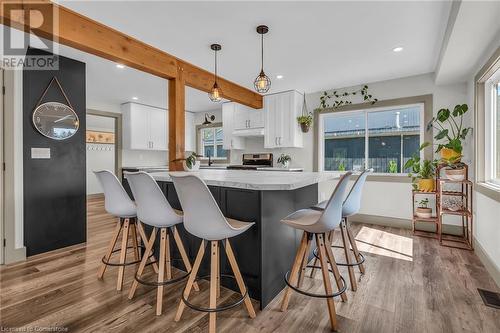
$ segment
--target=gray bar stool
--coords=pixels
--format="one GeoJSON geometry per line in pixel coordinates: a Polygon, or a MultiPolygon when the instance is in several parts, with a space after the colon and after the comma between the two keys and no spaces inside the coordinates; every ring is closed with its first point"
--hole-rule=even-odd
{"type": "MultiPolygon", "coordinates": [[[[350,226],[347,218],[359,212],[361,205],[362,191],[367,177],[374,169],[367,169],[362,172],[353,185],[343,204],[342,213],[341,231],[342,241],[342,246],[332,245],[332,247],[339,248],[343,248],[345,254],[346,262],[337,262],[337,265],[348,267],[348,272],[352,290],[357,291],[357,284],[354,272],[354,266],[358,266],[361,274],[365,274],[364,262],[365,258],[362,253],[358,249],[355,239],[350,229],[350,226]],[[351,259],[350,252],[353,252],[356,260],[355,262],[351,259]]],[[[327,201],[324,201],[311,208],[321,210],[325,208],[327,201]]],[[[315,249],[315,266],[319,260],[318,256],[317,249],[315,249]]],[[[329,236],[330,243],[333,243],[333,230],[329,236]]],[[[314,277],[314,268],[312,268],[310,277],[314,277]]]]}
{"type": "Polygon", "coordinates": [[[285,281],[288,287],[285,290],[281,305],[281,310],[286,312],[292,290],[311,297],[324,298],[327,300],[328,310],[332,330],[337,330],[337,323],[335,307],[333,297],[341,296],[344,301],[347,299],[345,294],[346,288],[344,279],[340,274],[329,243],[326,235],[332,230],[340,225],[342,217],[342,204],[345,191],[351,172],[347,172],[339,181],[323,211],[311,209],[301,209],[284,218],[281,222],[286,224],[293,228],[303,230],[303,236],[294,261],[291,272],[285,273],[285,281]],[[304,271],[306,267],[313,267],[307,265],[309,252],[313,238],[314,237],[319,250],[320,266],[316,266],[322,271],[325,294],[316,294],[300,289],[302,281],[299,277],[299,272],[304,271]],[[333,292],[330,280],[329,272],[333,272],[339,292],[333,292]],[[330,263],[331,270],[327,267],[330,263]]]}
{"type": "MultiPolygon", "coordinates": [[[[160,233],[160,254],[158,264],[158,273],[157,282],[149,282],[142,279],[141,278],[148,259],[145,255],[140,263],[138,270],[128,295],[129,300],[133,298],[139,283],[146,285],[157,287],[157,294],[156,315],[162,314],[163,289],[165,285],[172,284],[187,278],[191,270],[191,265],[179,234],[177,230],[176,225],[183,222],[183,218],[181,212],[177,213],[170,205],[155,180],[148,174],[144,172],[138,172],[130,173],[126,172],[125,174],[129,183],[137,205],[137,214],[140,221],[145,224],[153,227],[149,240],[146,244],[146,253],[152,251],[155,241],[157,233],[160,233]],[[186,273],[174,278],[172,274],[170,244],[170,236],[175,241],[185,267],[186,273]]],[[[197,284],[193,287],[199,291],[197,284]]]]}
{"type": "MultiPolygon", "coordinates": [[[[146,240],[144,230],[136,218],[137,213],[135,204],[130,198],[115,175],[109,170],[94,171],[94,172],[103,189],[105,198],[105,209],[108,213],[120,218],[114,231],[106,253],[102,259],[102,264],[98,271],[98,279],[102,279],[106,270],[107,266],[115,266],[119,267],[117,283],[117,290],[122,291],[125,267],[131,265],[139,263],[141,259],[141,251],[143,248],[138,245],[137,230],[144,243],[146,240]],[[135,260],[126,262],[127,249],[134,249],[135,260]],[[120,251],[119,263],[109,262],[112,254],[120,251]],[[122,232],[121,244],[121,248],[114,250],[117,240],[122,232]],[[132,240],[132,246],[128,246],[129,238],[132,240]]],[[[148,257],[154,262],[154,257],[151,252],[148,257]]],[[[156,265],[153,266],[157,269],[156,265]]]]}
{"type": "Polygon", "coordinates": [[[186,230],[193,235],[202,239],[202,241],[186,286],[184,290],[174,321],[179,321],[186,306],[198,311],[209,313],[209,333],[216,332],[216,313],[236,306],[244,302],[250,318],[255,318],[255,312],[234,255],[229,239],[242,233],[249,229],[254,223],[243,222],[224,217],[206,184],[199,178],[194,175],[187,175],[179,176],[171,174],[184,214],[184,225],[186,230]],[[210,243],[211,262],[210,269],[210,293],[209,308],[202,308],[187,301],[193,284],[196,280],[198,271],[204,254],[206,243],[210,243]],[[217,308],[217,298],[220,292],[220,276],[233,278],[232,276],[220,274],[219,241],[224,247],[236,281],[242,295],[240,299],[233,303],[217,308]]]}

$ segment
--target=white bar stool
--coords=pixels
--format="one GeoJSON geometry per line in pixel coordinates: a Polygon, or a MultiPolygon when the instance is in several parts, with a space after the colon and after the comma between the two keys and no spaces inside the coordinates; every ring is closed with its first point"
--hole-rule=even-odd
{"type": "Polygon", "coordinates": [[[342,215],[342,204],[345,191],[351,172],[348,172],[342,176],[326,205],[324,211],[309,209],[301,209],[284,218],[281,222],[293,227],[304,231],[302,239],[291,270],[285,274],[285,281],[288,287],[285,290],[281,305],[281,310],[286,311],[288,307],[290,296],[292,290],[311,297],[324,298],[327,300],[328,310],[332,331],[337,329],[337,323],[335,307],[333,297],[341,296],[343,302],[347,299],[345,294],[346,288],[344,279],[340,274],[329,243],[326,236],[329,232],[337,227],[341,223],[342,215]],[[314,267],[307,265],[309,253],[313,237],[315,237],[316,243],[319,250],[320,266],[322,272],[325,294],[316,294],[300,289],[302,281],[299,277],[299,272],[304,271],[306,267],[314,267]],[[329,272],[333,272],[339,292],[333,292],[330,280],[329,272]],[[331,267],[331,271],[328,267],[329,263],[331,267]]]}
{"type": "MultiPolygon", "coordinates": [[[[206,184],[199,178],[194,175],[187,175],[179,176],[171,174],[172,179],[184,213],[184,225],[186,230],[193,235],[202,239],[202,241],[186,286],[184,290],[174,321],[179,321],[186,306],[198,311],[209,313],[209,333],[216,332],[216,313],[236,306],[244,302],[250,318],[255,318],[255,312],[234,255],[229,239],[242,233],[249,229],[254,223],[243,222],[224,217],[206,184]],[[224,247],[231,267],[242,296],[237,302],[217,308],[217,298],[220,293],[220,281],[219,240],[224,247]],[[187,301],[194,283],[208,242],[210,242],[211,263],[210,276],[210,293],[209,308],[199,307],[187,301]]],[[[225,277],[233,277],[228,275],[221,275],[225,277]]]]}
{"type": "MultiPolygon", "coordinates": [[[[98,271],[98,279],[102,279],[106,270],[107,266],[115,266],[119,267],[117,283],[117,291],[122,290],[123,284],[125,266],[136,264],[140,262],[141,252],[143,248],[138,245],[137,234],[138,231],[143,242],[147,241],[143,228],[137,221],[136,217],[137,213],[135,204],[130,198],[115,175],[109,170],[94,171],[94,172],[103,189],[105,198],[105,209],[108,213],[120,218],[114,231],[106,253],[102,259],[102,264],[98,271]],[[127,249],[134,249],[135,260],[126,262],[127,249]],[[112,254],[120,251],[119,263],[109,262],[112,254]],[[115,250],[114,248],[119,237],[122,232],[121,244],[121,248],[115,250]],[[129,238],[132,240],[132,246],[128,246],[129,238]]],[[[154,261],[154,257],[152,253],[148,256],[154,261]]],[[[156,265],[153,266],[157,269],[156,265]]]]}
{"type": "MultiPolygon", "coordinates": [[[[157,287],[157,294],[156,315],[162,314],[163,289],[165,285],[172,284],[187,278],[191,270],[191,265],[179,234],[177,230],[176,225],[183,222],[183,217],[172,208],[156,182],[150,175],[144,172],[138,172],[130,173],[126,172],[125,174],[129,183],[137,205],[137,213],[139,220],[143,223],[153,227],[149,240],[146,244],[146,253],[152,251],[155,242],[156,234],[160,232],[160,254],[158,264],[158,273],[157,282],[149,282],[142,279],[141,278],[148,259],[145,255],[140,264],[134,281],[129,292],[128,299],[133,298],[139,283],[146,285],[157,287]],[[177,246],[186,270],[186,273],[174,278],[172,274],[170,244],[170,237],[172,236],[177,246]]],[[[194,288],[199,290],[196,284],[194,288]]]]}
{"type": "MultiPolygon", "coordinates": [[[[348,217],[356,214],[359,212],[361,205],[362,191],[367,177],[374,169],[366,169],[360,174],[343,203],[341,228],[342,246],[331,245],[332,247],[339,248],[343,248],[345,254],[346,262],[337,262],[337,265],[349,267],[348,268],[349,277],[352,291],[357,291],[357,284],[354,272],[354,267],[358,266],[361,274],[365,274],[364,262],[365,258],[362,253],[358,249],[355,239],[350,229],[350,226],[348,222],[348,217]],[[355,262],[351,259],[350,252],[353,252],[356,260],[355,262]]],[[[321,210],[325,208],[327,201],[324,201],[311,208],[321,210]]],[[[331,244],[333,243],[333,230],[328,237],[331,244]]],[[[314,265],[316,265],[318,260],[317,248],[314,253],[316,258],[314,265]]],[[[314,277],[314,268],[312,268],[310,277],[314,277]]]]}

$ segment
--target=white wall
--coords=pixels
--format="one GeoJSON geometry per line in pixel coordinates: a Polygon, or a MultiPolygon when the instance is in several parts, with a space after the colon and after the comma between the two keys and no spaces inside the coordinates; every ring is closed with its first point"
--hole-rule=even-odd
{"type": "MultiPolygon", "coordinates": [[[[104,144],[86,143],[86,157],[87,179],[87,195],[101,193],[103,192],[101,187],[93,171],[100,170],[105,170],[115,171],[115,149],[114,144],[104,144]]],[[[109,132],[115,132],[114,118],[94,115],[87,115],[86,118],[87,130],[91,130],[109,132]]]]}

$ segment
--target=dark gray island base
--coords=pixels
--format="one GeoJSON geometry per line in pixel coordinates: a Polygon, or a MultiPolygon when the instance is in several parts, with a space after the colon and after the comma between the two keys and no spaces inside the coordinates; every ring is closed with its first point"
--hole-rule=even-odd
{"type": "MultiPolygon", "coordinates": [[[[243,221],[255,222],[254,226],[244,233],[230,240],[239,266],[251,298],[260,301],[261,310],[267,306],[285,286],[283,275],[291,268],[300,240],[301,233],[281,223],[282,218],[299,209],[309,207],[317,203],[318,185],[317,183],[292,190],[252,190],[215,186],[208,186],[223,213],[227,217],[243,221]]],[[[181,224],[178,228],[191,261],[193,263],[202,240],[185,231],[181,224]]],[[[181,207],[173,183],[160,181],[158,183],[172,207],[181,211],[181,207]]],[[[223,250],[221,250],[221,274],[234,275],[223,250]]],[[[204,259],[198,276],[209,275],[210,251],[206,251],[204,259]]],[[[238,292],[240,292],[234,280],[221,277],[221,284],[226,287],[238,292]]],[[[173,252],[173,258],[180,258],[179,253],[173,252]]],[[[184,269],[181,263],[174,262],[179,268],[184,269]]]]}

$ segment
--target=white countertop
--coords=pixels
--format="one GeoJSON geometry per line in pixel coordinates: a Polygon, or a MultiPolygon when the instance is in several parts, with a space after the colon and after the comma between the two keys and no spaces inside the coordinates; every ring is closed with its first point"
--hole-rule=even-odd
{"type": "MultiPolygon", "coordinates": [[[[340,173],[301,172],[259,171],[237,170],[222,170],[204,169],[193,172],[170,172],[174,175],[179,174],[179,175],[192,174],[196,175],[205,181],[207,185],[247,189],[254,190],[293,190],[313,184],[326,181],[340,178],[340,173]]],[[[158,172],[151,174],[156,181],[172,181],[168,172],[158,172]]]]}

